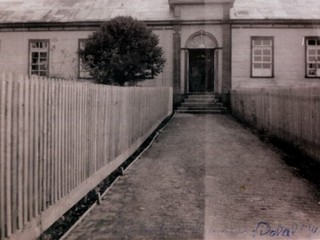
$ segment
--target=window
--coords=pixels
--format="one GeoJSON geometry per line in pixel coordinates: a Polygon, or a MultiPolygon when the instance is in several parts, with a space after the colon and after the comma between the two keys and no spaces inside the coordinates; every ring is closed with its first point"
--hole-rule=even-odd
{"type": "Polygon", "coordinates": [[[29,74],[31,75],[35,75],[44,76],[48,77],[49,61],[49,40],[30,40],[29,43],[29,62],[29,74]]]}
{"type": "MultiPolygon", "coordinates": [[[[91,78],[88,70],[85,69],[85,66],[81,57],[79,55],[79,61],[78,59],[79,65],[79,78],[81,78],[86,79],[91,78]]],[[[87,39],[79,39],[79,50],[83,50],[85,46],[86,40],[87,39]]]]}
{"type": "Polygon", "coordinates": [[[309,37],[307,38],[306,39],[306,76],[309,77],[320,77],[320,38],[318,37],[309,37]]]}
{"type": "Polygon", "coordinates": [[[251,72],[251,76],[254,77],[273,77],[273,37],[252,37],[251,40],[251,72]]]}

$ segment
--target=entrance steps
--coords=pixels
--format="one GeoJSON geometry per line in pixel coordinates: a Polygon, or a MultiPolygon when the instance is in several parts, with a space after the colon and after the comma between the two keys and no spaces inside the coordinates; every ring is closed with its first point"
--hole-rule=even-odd
{"type": "Polygon", "coordinates": [[[227,112],[227,108],[223,105],[218,94],[210,93],[189,93],[186,98],[177,109],[176,112],[181,113],[203,113],[220,114],[225,113],[227,112]]]}

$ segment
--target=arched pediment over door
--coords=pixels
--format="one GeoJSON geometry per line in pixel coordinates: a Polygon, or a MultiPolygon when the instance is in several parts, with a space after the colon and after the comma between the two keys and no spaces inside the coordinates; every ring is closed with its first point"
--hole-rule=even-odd
{"type": "Polygon", "coordinates": [[[216,90],[217,68],[218,64],[217,49],[219,48],[217,40],[213,35],[207,32],[200,30],[189,37],[187,41],[185,46],[186,54],[186,80],[185,84],[186,88],[186,92],[213,92],[216,90]]]}
{"type": "Polygon", "coordinates": [[[211,34],[203,30],[201,30],[193,34],[188,38],[185,48],[188,49],[213,49],[218,48],[218,43],[216,38],[211,34]]]}

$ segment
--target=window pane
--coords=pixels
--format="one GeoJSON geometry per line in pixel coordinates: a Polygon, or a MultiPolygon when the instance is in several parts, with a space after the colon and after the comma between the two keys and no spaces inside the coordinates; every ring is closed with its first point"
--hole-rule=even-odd
{"type": "Polygon", "coordinates": [[[47,66],[45,65],[40,65],[40,70],[47,70],[47,66]]]}
{"type": "Polygon", "coordinates": [[[37,52],[32,52],[32,58],[38,58],[39,57],[39,53],[37,52]]]}
{"type": "Polygon", "coordinates": [[[253,40],[253,45],[256,46],[261,46],[262,44],[262,40],[260,39],[257,39],[253,40]]]}
{"type": "Polygon", "coordinates": [[[309,66],[308,67],[311,69],[315,69],[316,68],[316,64],[312,63],[307,65],[309,66]]]}
{"type": "Polygon", "coordinates": [[[309,49],[308,52],[309,55],[316,55],[316,50],[314,49],[309,49]]]}
{"type": "Polygon", "coordinates": [[[263,41],[263,45],[266,46],[271,46],[272,44],[272,43],[271,39],[264,39],[263,41]]]}
{"type": "Polygon", "coordinates": [[[40,71],[39,74],[41,76],[46,76],[46,71],[40,71]]]}
{"type": "Polygon", "coordinates": [[[271,62],[271,57],[269,56],[264,56],[263,59],[264,62],[271,62]]]}
{"type": "MultiPolygon", "coordinates": [[[[89,72],[86,68],[83,62],[84,62],[82,58],[81,59],[79,55],[79,78],[91,78],[89,72]]],[[[87,41],[87,39],[83,39],[79,40],[79,50],[84,49],[87,41]]]]}
{"type": "Polygon", "coordinates": [[[256,69],[262,68],[262,64],[258,64],[256,63],[252,65],[254,66],[253,67],[256,69]]]}
{"type": "Polygon", "coordinates": [[[263,51],[263,55],[271,55],[271,50],[269,49],[264,49],[263,51]]]}
{"type": "Polygon", "coordinates": [[[316,57],[314,56],[309,56],[308,61],[311,62],[315,62],[316,61],[316,57]]]}
{"type": "Polygon", "coordinates": [[[314,69],[309,69],[308,72],[308,76],[315,76],[316,74],[316,70],[314,69]]]}
{"type": "Polygon", "coordinates": [[[46,49],[47,47],[47,42],[42,41],[44,42],[39,42],[39,48],[46,49]]]}
{"type": "Polygon", "coordinates": [[[40,58],[40,64],[46,64],[47,60],[48,59],[44,59],[40,58]]]}
{"type": "Polygon", "coordinates": [[[258,49],[255,49],[254,51],[254,55],[262,55],[262,50],[258,49]]]}
{"type": "Polygon", "coordinates": [[[260,56],[255,56],[254,59],[255,62],[261,62],[262,61],[262,57],[260,56]]]}
{"type": "Polygon", "coordinates": [[[86,40],[80,40],[79,45],[80,45],[79,48],[83,50],[85,47],[86,40]]]}
{"type": "Polygon", "coordinates": [[[308,45],[316,45],[316,40],[314,39],[309,39],[308,41],[308,45]]]}
{"type": "Polygon", "coordinates": [[[31,69],[34,70],[38,70],[38,65],[32,65],[31,69]]]}
{"type": "Polygon", "coordinates": [[[47,53],[45,52],[41,52],[40,55],[41,58],[47,58],[47,53]]]}
{"type": "Polygon", "coordinates": [[[263,64],[263,68],[266,69],[270,69],[271,68],[271,64],[263,64]]]}

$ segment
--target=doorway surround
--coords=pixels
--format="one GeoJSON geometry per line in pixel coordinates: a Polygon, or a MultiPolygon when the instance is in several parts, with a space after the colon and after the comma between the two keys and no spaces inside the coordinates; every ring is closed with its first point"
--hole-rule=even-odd
{"type": "Polygon", "coordinates": [[[217,92],[219,83],[218,78],[219,51],[216,50],[223,49],[218,46],[218,41],[211,33],[201,30],[194,33],[187,39],[185,47],[181,49],[185,51],[185,87],[184,92],[189,93],[197,91],[204,92],[217,92]],[[202,79],[202,83],[196,83],[197,79],[195,78],[202,79]],[[204,76],[199,76],[197,72],[202,72],[204,76]],[[203,69],[200,69],[201,65],[203,65],[203,69]],[[190,64],[192,65],[193,69],[190,68],[190,64]]]}

